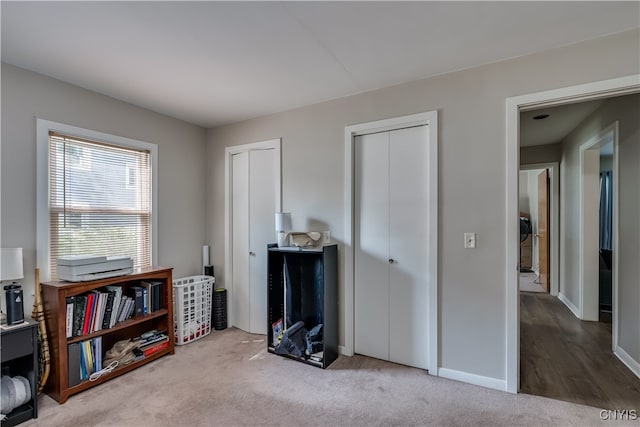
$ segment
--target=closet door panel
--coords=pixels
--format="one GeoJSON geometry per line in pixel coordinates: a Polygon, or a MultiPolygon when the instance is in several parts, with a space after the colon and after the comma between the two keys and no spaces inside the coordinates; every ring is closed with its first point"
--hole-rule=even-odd
{"type": "Polygon", "coordinates": [[[354,264],[355,270],[355,305],[354,309],[355,323],[355,351],[360,354],[387,360],[389,356],[389,279],[388,246],[389,224],[389,191],[388,132],[355,137],[354,143],[355,172],[355,234],[354,238],[355,250],[354,264]]]}
{"type": "Polygon", "coordinates": [[[233,325],[243,330],[248,331],[250,327],[250,308],[248,303],[250,294],[249,259],[249,156],[248,151],[232,155],[232,169],[233,189],[231,197],[232,209],[232,231],[233,247],[232,266],[233,270],[232,295],[232,313],[233,325]]]}
{"type": "Polygon", "coordinates": [[[275,149],[249,151],[249,263],[249,313],[250,323],[248,331],[252,333],[267,334],[267,244],[275,241],[275,225],[276,199],[275,176],[276,172],[275,155],[275,149]]]}
{"type": "Polygon", "coordinates": [[[393,259],[389,272],[389,298],[390,324],[389,335],[390,361],[425,369],[428,367],[429,296],[428,289],[428,242],[429,206],[428,135],[426,126],[420,126],[390,132],[389,167],[389,229],[389,258],[393,259]]]}

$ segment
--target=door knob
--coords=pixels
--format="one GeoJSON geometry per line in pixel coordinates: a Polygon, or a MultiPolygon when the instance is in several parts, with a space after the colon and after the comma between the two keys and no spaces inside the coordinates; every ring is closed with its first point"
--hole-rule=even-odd
{"type": "Polygon", "coordinates": [[[391,264],[395,263],[395,260],[391,258],[388,260],[389,264],[391,264]]]}
{"type": "Polygon", "coordinates": [[[251,251],[249,253],[250,256],[255,256],[255,253],[251,251]]]}

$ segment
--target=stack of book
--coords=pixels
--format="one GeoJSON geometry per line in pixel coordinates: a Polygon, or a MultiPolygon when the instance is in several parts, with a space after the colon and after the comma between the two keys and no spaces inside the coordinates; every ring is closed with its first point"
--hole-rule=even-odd
{"type": "Polygon", "coordinates": [[[144,334],[140,337],[135,339],[139,341],[138,347],[144,357],[149,356],[159,351],[169,347],[169,339],[168,335],[164,332],[154,330],[148,332],[144,334]]]}
{"type": "Polygon", "coordinates": [[[88,380],[92,373],[102,370],[102,337],[96,337],[89,340],[68,344],[68,365],[69,387],[79,384],[81,381],[88,380]]]}
{"type": "Polygon", "coordinates": [[[157,311],[162,308],[162,281],[142,281],[139,286],[133,286],[126,288],[122,286],[107,286],[99,290],[95,290],[75,296],[67,297],[66,302],[66,335],[67,339],[92,333],[104,329],[111,328],[116,324],[133,317],[157,311]]]}

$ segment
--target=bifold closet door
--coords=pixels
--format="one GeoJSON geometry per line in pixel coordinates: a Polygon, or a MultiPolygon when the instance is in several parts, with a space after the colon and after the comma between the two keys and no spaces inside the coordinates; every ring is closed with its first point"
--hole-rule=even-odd
{"type": "Polygon", "coordinates": [[[234,154],[232,158],[232,192],[231,196],[232,210],[232,288],[232,303],[233,325],[245,331],[253,333],[266,334],[267,316],[267,244],[275,240],[276,176],[275,150],[265,150],[253,150],[234,154]]]}
{"type": "Polygon", "coordinates": [[[389,161],[390,165],[389,186],[389,256],[393,261],[389,266],[389,282],[390,286],[389,301],[390,318],[389,343],[390,361],[424,369],[428,369],[429,305],[428,279],[429,205],[428,137],[426,125],[389,132],[389,161]]]}
{"type": "Polygon", "coordinates": [[[389,240],[389,153],[388,132],[356,136],[354,145],[355,197],[355,256],[354,260],[355,274],[354,316],[355,324],[354,345],[357,353],[389,361],[389,240]]]}
{"type": "Polygon", "coordinates": [[[275,240],[276,184],[276,173],[275,150],[250,150],[249,169],[249,193],[249,263],[250,291],[249,295],[250,319],[249,332],[259,334],[267,334],[267,314],[268,260],[267,245],[275,240]]]}
{"type": "Polygon", "coordinates": [[[233,325],[248,332],[250,328],[250,317],[249,294],[250,290],[249,261],[249,152],[240,152],[232,156],[232,192],[231,196],[232,210],[232,240],[233,244],[232,253],[232,315],[233,325]]]}
{"type": "Polygon", "coordinates": [[[410,128],[359,136],[354,140],[355,176],[355,260],[355,301],[354,305],[355,327],[355,352],[362,354],[424,369],[428,367],[429,318],[428,273],[428,233],[429,213],[428,135],[426,125],[410,128]]]}

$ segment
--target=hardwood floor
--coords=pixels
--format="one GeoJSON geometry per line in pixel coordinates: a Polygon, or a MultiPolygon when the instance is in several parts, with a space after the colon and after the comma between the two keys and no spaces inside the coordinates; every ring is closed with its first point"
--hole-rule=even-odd
{"type": "Polygon", "coordinates": [[[520,296],[521,318],[521,337],[520,364],[521,392],[536,395],[593,406],[604,409],[631,409],[640,410],[640,381],[611,351],[611,325],[603,322],[588,322],[577,319],[563,303],[548,294],[522,292],[520,296]]]}

